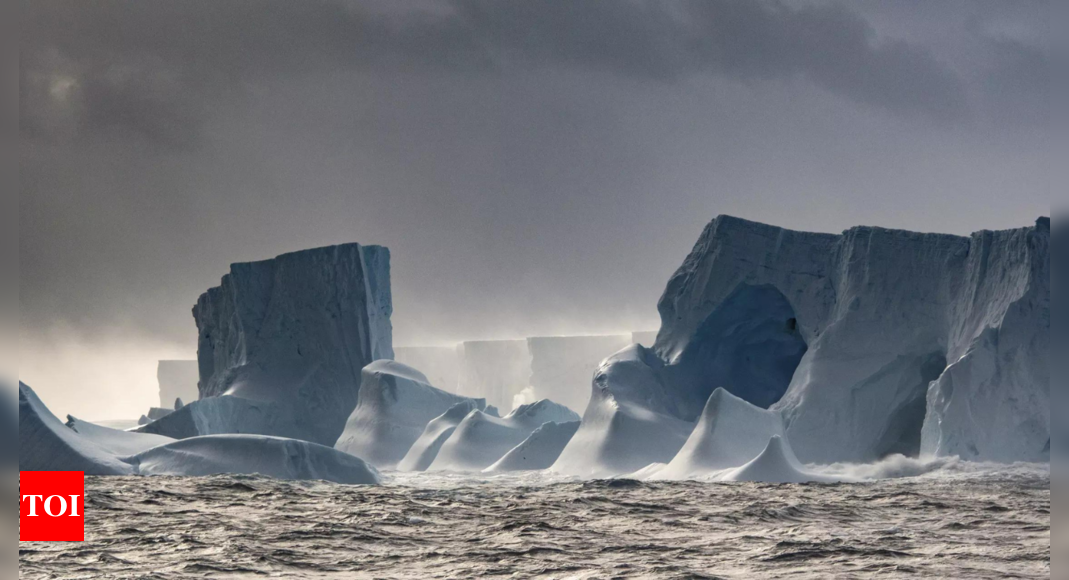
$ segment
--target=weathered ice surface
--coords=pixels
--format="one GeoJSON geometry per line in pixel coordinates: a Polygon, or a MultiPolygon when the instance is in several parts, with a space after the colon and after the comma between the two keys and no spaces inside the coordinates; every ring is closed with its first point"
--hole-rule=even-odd
{"type": "Polygon", "coordinates": [[[603,360],[631,343],[631,337],[627,335],[532,337],[526,340],[530,359],[530,374],[531,399],[549,399],[564,405],[577,412],[585,410],[590,398],[590,386],[594,372],[603,360]]]}
{"type": "Polygon", "coordinates": [[[161,408],[173,409],[177,398],[188,404],[199,399],[199,391],[198,387],[199,377],[198,362],[194,360],[159,360],[157,372],[161,408]]]}
{"type": "Polygon", "coordinates": [[[471,341],[462,343],[457,349],[462,359],[458,394],[469,397],[486,399],[487,403],[503,409],[512,409],[514,397],[529,386],[531,371],[531,361],[526,340],[499,340],[495,341],[471,341]]]}
{"type": "Polygon", "coordinates": [[[176,441],[171,438],[159,435],[130,432],[110,428],[84,421],[68,415],[66,427],[78,434],[84,439],[98,446],[109,453],[118,456],[124,456],[133,455],[154,447],[167,444],[176,441]]]}
{"type": "Polygon", "coordinates": [[[956,279],[956,296],[949,319],[949,360],[953,362],[931,386],[927,395],[927,411],[922,438],[922,453],[938,456],[955,455],[965,458],[1007,462],[1023,460],[1050,460],[1050,370],[1048,363],[1050,348],[1050,220],[1044,217],[1035,228],[973,234],[960,281],[956,279]]]}
{"type": "Polygon", "coordinates": [[[667,466],[656,474],[657,479],[682,479],[705,476],[725,469],[740,467],[759,455],[773,436],[783,436],[782,420],[779,413],[762,409],[732,395],[719,387],[712,394],[696,427],[680,451],[667,466]]]}
{"type": "Polygon", "coordinates": [[[420,370],[427,378],[430,384],[449,393],[458,393],[460,370],[460,359],[457,346],[440,347],[435,346],[394,347],[394,360],[420,370]]]}
{"type": "Polygon", "coordinates": [[[287,253],[269,261],[234,264],[219,286],[204,293],[192,311],[199,330],[198,358],[201,398],[229,395],[260,402],[275,403],[287,411],[298,438],[331,446],[336,442],[357,402],[361,369],[374,360],[393,359],[389,265],[389,251],[384,247],[348,244],[287,253]]]}
{"type": "MultiPolygon", "coordinates": [[[[670,280],[658,306],[663,324],[650,356],[619,356],[599,373],[583,425],[558,462],[558,467],[632,465],[620,458],[645,423],[635,418],[663,415],[688,424],[696,421],[709,395],[719,386],[743,399],[781,413],[791,445],[804,462],[870,461],[895,453],[917,456],[923,444],[926,452],[1000,461],[1041,459],[1049,438],[1049,219],[1041,218],[1035,226],[1000,232],[979,232],[969,237],[858,227],[837,235],[798,232],[721,215],[707,226],[691,253],[670,280]],[[624,416],[638,427],[620,428],[624,416]]],[[[648,459],[665,454],[649,451],[648,459]]]]}
{"type": "Polygon", "coordinates": [[[492,416],[496,416],[496,412],[480,409],[477,403],[480,399],[465,399],[452,407],[444,413],[430,421],[418,439],[410,448],[403,459],[397,464],[397,469],[401,471],[424,471],[428,469],[436,457],[442,446],[468,414],[475,410],[482,410],[492,416]]]}
{"type": "Polygon", "coordinates": [[[258,474],[285,479],[320,479],[340,483],[378,483],[378,472],[359,459],[335,450],[304,441],[252,435],[233,435],[194,437],[178,441],[157,435],[120,431],[85,422],[71,417],[66,425],[53,415],[28,386],[19,383],[19,471],[82,471],[89,475],[165,475],[196,476],[220,474],[258,474]]]}
{"type": "Polygon", "coordinates": [[[770,483],[796,483],[819,482],[828,483],[839,481],[836,477],[807,472],[795,455],[789,444],[783,437],[777,435],[771,437],[763,451],[755,458],[746,464],[723,475],[721,481],[757,482],[770,483]]]}
{"type": "Polygon", "coordinates": [[[20,382],[19,389],[19,471],[81,471],[88,475],[131,475],[136,472],[132,466],[121,461],[112,453],[72,430],[51,413],[30,387],[20,382]]]}
{"type": "Polygon", "coordinates": [[[137,432],[158,434],[176,439],[225,434],[248,434],[271,435],[295,438],[305,432],[299,429],[290,412],[278,403],[252,400],[228,395],[200,399],[166,416],[138,428],[137,432]]]}
{"type": "Polygon", "coordinates": [[[483,473],[500,473],[514,471],[539,470],[546,469],[552,466],[568,443],[578,430],[581,421],[572,421],[563,423],[551,422],[545,423],[530,434],[527,439],[506,453],[502,458],[486,469],[483,473]]]}
{"type": "Polygon", "coordinates": [[[577,421],[580,417],[566,407],[547,400],[540,401],[519,407],[504,418],[497,418],[478,410],[469,413],[442,446],[428,470],[435,471],[476,472],[484,470],[506,454],[509,450],[523,442],[534,431],[547,422],[564,422],[577,421]]]}
{"type": "MultiPolygon", "coordinates": [[[[428,423],[454,406],[469,399],[450,394],[432,386],[420,371],[395,361],[380,360],[370,364],[362,370],[362,381],[358,403],[334,448],[361,458],[381,469],[392,469],[401,461],[423,432],[428,423]]],[[[485,409],[485,400],[471,400],[475,408],[485,409]]]]}
{"type": "Polygon", "coordinates": [[[654,463],[668,463],[683,445],[695,426],[695,422],[679,418],[683,413],[675,404],[675,399],[662,383],[659,376],[663,363],[652,351],[635,343],[605,360],[594,376],[592,398],[583,416],[581,425],[552,468],[556,472],[584,477],[608,477],[634,472],[654,463]]]}
{"type": "Polygon", "coordinates": [[[379,484],[379,476],[376,470],[360,459],[325,446],[298,440],[256,435],[217,435],[186,439],[151,449],[125,459],[142,475],[203,476],[222,474],[258,474],[278,479],[295,480],[321,480],[344,484],[379,484]]]}

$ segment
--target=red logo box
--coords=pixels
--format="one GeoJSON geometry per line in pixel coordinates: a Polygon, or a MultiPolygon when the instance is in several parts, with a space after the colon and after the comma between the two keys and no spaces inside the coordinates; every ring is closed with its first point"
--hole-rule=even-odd
{"type": "Polygon", "coordinates": [[[20,541],[53,542],[84,542],[84,514],[85,500],[83,472],[25,472],[20,472],[20,541]]]}

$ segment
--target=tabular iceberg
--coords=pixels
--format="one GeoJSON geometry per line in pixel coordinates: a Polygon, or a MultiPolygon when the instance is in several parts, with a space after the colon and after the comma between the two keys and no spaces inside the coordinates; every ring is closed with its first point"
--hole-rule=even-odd
{"type": "Polygon", "coordinates": [[[979,232],[969,237],[856,227],[840,235],[804,233],[723,216],[710,223],[685,261],[670,280],[658,305],[663,323],[652,351],[629,349],[607,360],[597,375],[584,423],[553,468],[581,474],[621,474],[670,459],[684,442],[677,434],[696,421],[708,397],[718,387],[759,406],[768,406],[783,417],[786,433],[799,457],[808,462],[870,461],[892,454],[951,454],[978,460],[1043,460],[1049,441],[1049,218],[1040,218],[1034,227],[998,232],[979,232]]]}
{"type": "Polygon", "coordinates": [[[262,262],[233,264],[219,287],[213,288],[201,296],[193,310],[199,333],[198,354],[201,398],[230,395],[249,400],[278,404],[288,415],[298,438],[330,446],[335,444],[356,404],[360,383],[360,369],[375,360],[393,358],[391,317],[392,311],[389,270],[389,250],[383,247],[346,244],[285,254],[262,262]]]}
{"type": "Polygon", "coordinates": [[[541,401],[519,407],[504,418],[497,418],[478,410],[469,413],[442,446],[428,470],[434,471],[476,472],[484,470],[506,454],[509,450],[523,442],[534,431],[547,422],[564,422],[577,421],[580,417],[567,408],[548,400],[541,401]]]}
{"type": "Polygon", "coordinates": [[[459,403],[470,401],[474,408],[485,409],[485,400],[472,400],[447,393],[430,385],[426,377],[418,370],[394,361],[380,360],[370,364],[362,370],[362,379],[358,403],[334,448],[359,457],[381,469],[391,469],[398,464],[421,435],[430,421],[459,403]]]}
{"type": "Polygon", "coordinates": [[[401,471],[425,471],[430,467],[440,450],[442,446],[468,414],[475,410],[480,410],[492,416],[497,416],[495,408],[481,409],[476,402],[482,399],[467,399],[456,404],[444,413],[429,422],[422,433],[396,467],[401,471]]]}
{"type": "Polygon", "coordinates": [[[547,469],[554,464],[563,450],[579,428],[580,420],[562,423],[552,422],[545,423],[530,434],[527,439],[507,452],[502,458],[486,469],[483,473],[500,473],[514,471],[537,470],[547,469]]]}

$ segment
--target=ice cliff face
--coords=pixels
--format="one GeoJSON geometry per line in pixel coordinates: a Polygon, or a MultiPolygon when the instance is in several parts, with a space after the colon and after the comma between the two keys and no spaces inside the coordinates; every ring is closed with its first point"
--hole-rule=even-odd
{"type": "Polygon", "coordinates": [[[234,264],[219,286],[204,293],[192,311],[199,330],[198,357],[201,398],[230,395],[249,400],[277,404],[291,416],[293,431],[303,439],[331,446],[336,442],[356,404],[360,382],[360,369],[377,359],[393,359],[389,265],[389,250],[383,247],[346,244],[285,254],[271,260],[234,264]]]}
{"type": "Polygon", "coordinates": [[[181,399],[185,404],[195,401],[199,398],[198,382],[199,378],[198,362],[194,360],[160,360],[158,364],[157,375],[160,399],[160,408],[173,409],[177,399],[181,399]]]}
{"type": "MultiPolygon", "coordinates": [[[[1034,227],[962,237],[860,227],[835,235],[798,232],[724,216],[709,223],[689,256],[671,278],[658,306],[663,323],[652,353],[617,355],[600,369],[583,425],[556,465],[566,472],[583,466],[628,467],[634,462],[623,458],[630,439],[640,443],[657,434],[641,428],[654,414],[693,425],[712,391],[718,387],[759,406],[769,406],[783,417],[787,435],[799,457],[805,462],[870,461],[892,453],[916,455],[923,449],[932,454],[959,454],[970,459],[1039,460],[1049,440],[1049,218],[1040,219],[1034,227]]],[[[663,450],[642,451],[643,457],[667,462],[679,447],[669,450],[673,437],[661,436],[663,450]]]]}
{"type": "Polygon", "coordinates": [[[394,361],[380,360],[370,364],[362,370],[362,381],[358,402],[335,448],[361,458],[380,469],[392,469],[398,464],[421,435],[429,422],[459,403],[470,401],[473,407],[482,410],[487,407],[483,399],[468,399],[447,393],[430,385],[427,378],[418,370],[394,361]]]}

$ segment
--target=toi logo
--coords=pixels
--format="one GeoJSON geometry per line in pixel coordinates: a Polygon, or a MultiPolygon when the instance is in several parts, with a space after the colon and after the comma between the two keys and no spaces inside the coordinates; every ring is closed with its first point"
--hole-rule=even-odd
{"type": "Polygon", "coordinates": [[[84,541],[84,472],[20,472],[20,541],[65,542],[84,541]]]}

